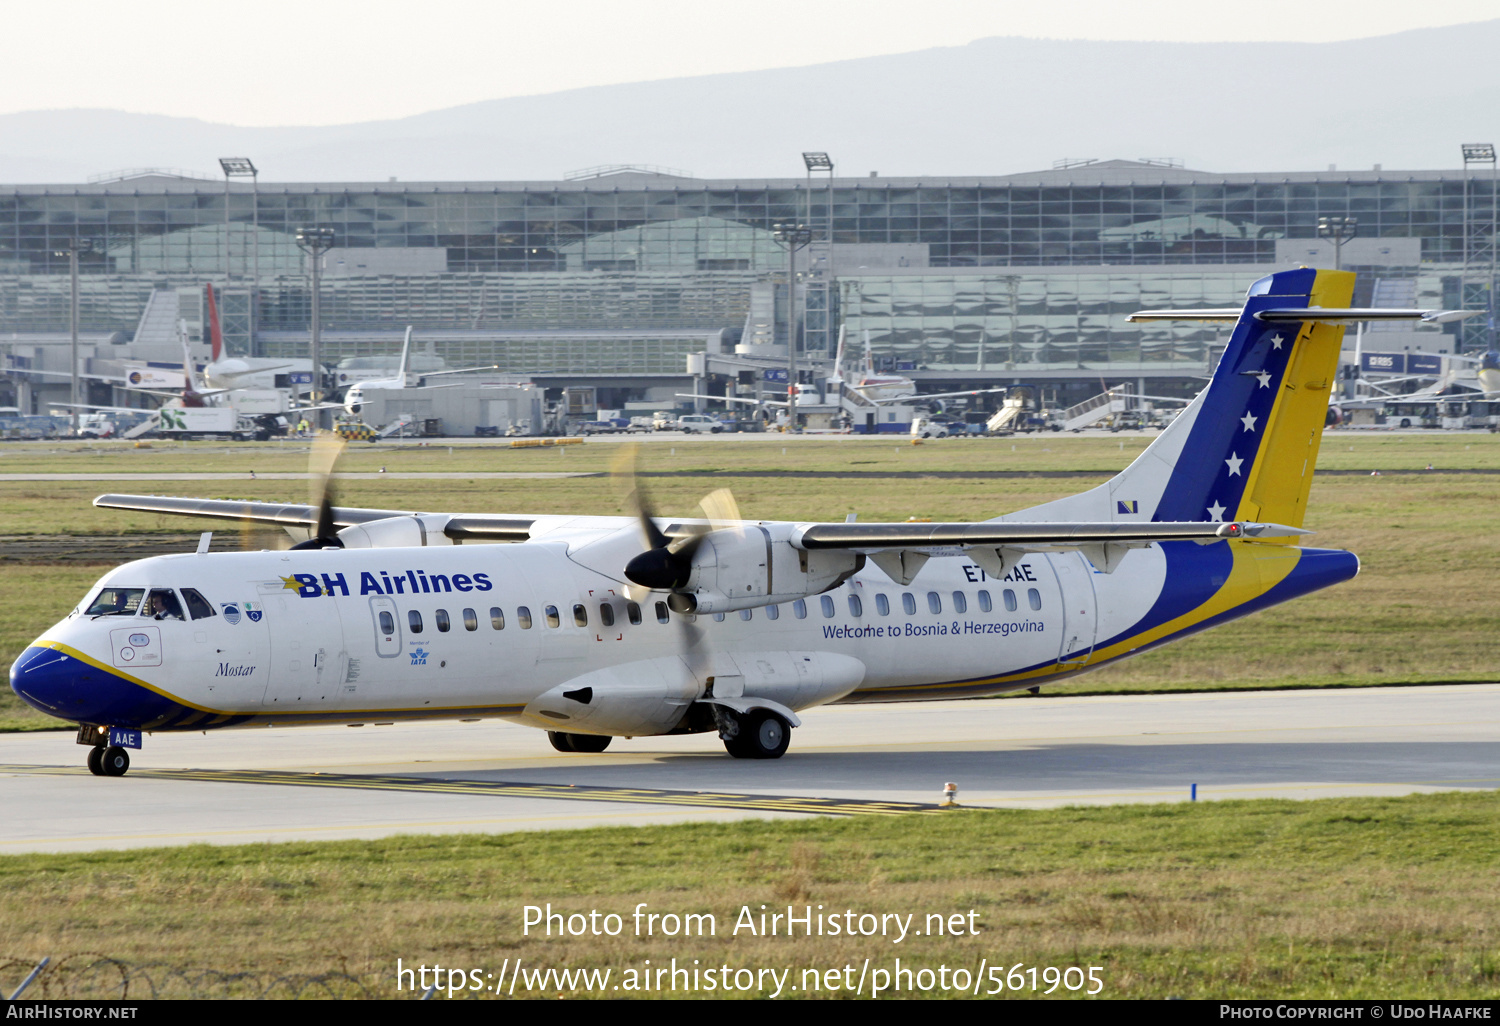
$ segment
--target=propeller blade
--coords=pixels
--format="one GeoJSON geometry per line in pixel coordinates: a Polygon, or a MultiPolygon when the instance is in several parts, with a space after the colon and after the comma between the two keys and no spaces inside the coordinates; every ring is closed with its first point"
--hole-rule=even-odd
{"type": "Polygon", "coordinates": [[[334,520],[334,493],[332,477],[335,466],[346,446],[344,439],[335,432],[320,433],[314,440],[309,458],[310,482],[309,505],[316,505],[319,511],[317,523],[309,540],[295,545],[293,549],[342,547],[334,520]]]}
{"type": "Polygon", "coordinates": [[[712,530],[718,530],[729,527],[738,527],[742,518],[738,506],[730,489],[721,488],[707,494],[699,504],[709,522],[712,530]]]}

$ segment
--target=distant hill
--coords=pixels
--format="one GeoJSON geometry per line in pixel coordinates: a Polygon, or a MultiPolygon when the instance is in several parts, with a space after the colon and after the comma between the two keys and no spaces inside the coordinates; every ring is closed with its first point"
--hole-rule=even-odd
{"type": "Polygon", "coordinates": [[[1491,70],[1500,45],[1500,20],[1337,43],[1152,43],[991,38],[960,46],[795,68],[642,82],[475,103],[397,120],[314,128],[243,128],[195,120],[103,110],[36,111],[0,116],[0,182],[80,182],[93,174],[127,167],[179,167],[215,173],[218,156],[249,154],[263,171],[263,181],[555,180],[571,169],[611,163],[644,163],[689,169],[701,178],[802,176],[801,150],[827,150],[843,175],[996,175],[1048,168],[1056,158],[1173,157],[1209,171],[1323,170],[1331,163],[1343,168],[1425,169],[1458,166],[1460,142],[1500,140],[1500,78],[1491,70]]]}

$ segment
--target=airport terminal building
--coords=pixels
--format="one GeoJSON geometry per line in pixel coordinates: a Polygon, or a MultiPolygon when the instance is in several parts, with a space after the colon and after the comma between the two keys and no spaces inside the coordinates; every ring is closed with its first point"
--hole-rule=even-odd
{"type": "MultiPolygon", "coordinates": [[[[1355,305],[1489,308],[1493,285],[1496,211],[1493,163],[1466,170],[1212,174],[1154,161],[1108,160],[994,178],[839,178],[830,173],[785,180],[702,180],[656,168],[606,167],[553,182],[264,183],[147,171],[110,176],[82,185],[0,185],[0,334],[14,403],[47,391],[26,369],[65,369],[71,302],[68,249],[78,245],[80,330],[86,356],[104,366],[123,356],[171,361],[170,338],[142,335],[143,313],[155,292],[174,292],[192,338],[202,341],[204,282],[220,291],[226,343],[236,355],[306,357],[311,311],[310,258],[297,245],[298,228],[332,228],[334,246],[319,259],[324,361],[397,352],[404,327],[451,367],[485,364],[550,385],[595,384],[621,400],[684,390],[693,353],[698,376],[753,385],[761,368],[786,365],[789,256],[775,226],[802,222],[813,238],[795,255],[796,345],[802,367],[830,362],[841,331],[857,352],[867,341],[877,369],[905,373],[932,391],[1018,382],[1055,390],[1064,403],[1124,381],[1183,395],[1207,372],[1223,327],[1193,323],[1132,325],[1124,317],[1141,308],[1236,305],[1251,280],[1288,265],[1341,266],[1361,272],[1355,305]],[[1354,236],[1335,251],[1327,219],[1357,219],[1354,236]]],[[[1492,348],[1492,324],[1482,316],[1463,323],[1367,337],[1366,348],[1454,353],[1492,348]]]]}

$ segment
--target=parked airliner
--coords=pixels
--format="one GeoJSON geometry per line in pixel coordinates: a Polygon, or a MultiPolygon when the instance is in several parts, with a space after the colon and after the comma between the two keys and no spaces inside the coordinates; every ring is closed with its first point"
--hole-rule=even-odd
{"type": "Polygon", "coordinates": [[[898,701],[990,695],[1052,683],[1354,577],[1360,564],[1351,552],[1298,546],[1311,481],[1353,288],[1351,272],[1299,269],[1264,277],[1250,288],[1225,352],[1207,388],[1133,463],[1106,483],[1071,497],[975,523],[838,523],[745,521],[724,501],[705,501],[705,518],[464,514],[119,495],[100,496],[97,506],[279,524],[312,536],[289,551],[195,552],[132,561],[106,574],[65,618],[28,646],[11,668],[11,688],[33,707],[76,724],[96,774],[123,774],[144,733],[277,725],[497,717],[545,729],[560,750],[600,752],[616,737],[715,731],[736,758],[779,758],[802,712],[825,703],[898,701]]]}

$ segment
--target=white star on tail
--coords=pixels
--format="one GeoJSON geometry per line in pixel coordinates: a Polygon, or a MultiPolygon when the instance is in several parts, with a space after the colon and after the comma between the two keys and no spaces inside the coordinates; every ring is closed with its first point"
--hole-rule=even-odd
{"type": "Polygon", "coordinates": [[[1278,334],[1273,335],[1270,339],[1273,349],[1280,350],[1284,338],[1278,334]]]}
{"type": "Polygon", "coordinates": [[[1225,461],[1229,469],[1229,476],[1241,476],[1241,466],[1244,461],[1236,455],[1238,453],[1232,453],[1231,457],[1225,461]]]}
{"type": "Polygon", "coordinates": [[[1262,371],[1255,374],[1259,382],[1259,388],[1268,388],[1271,375],[1269,372],[1262,371]]]}
{"type": "Polygon", "coordinates": [[[1244,430],[1248,432],[1254,432],[1256,422],[1258,418],[1248,412],[1241,420],[1244,426],[1244,430]]]}
{"type": "Polygon", "coordinates": [[[1214,505],[1207,508],[1210,518],[1210,522],[1222,522],[1225,508],[1216,501],[1214,505]]]}

